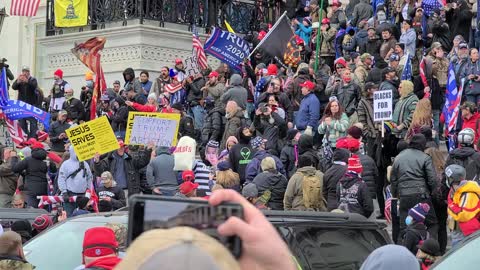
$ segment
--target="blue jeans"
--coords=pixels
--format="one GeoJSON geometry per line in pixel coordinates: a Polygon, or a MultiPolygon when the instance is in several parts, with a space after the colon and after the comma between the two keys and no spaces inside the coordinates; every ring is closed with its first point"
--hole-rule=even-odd
{"type": "Polygon", "coordinates": [[[203,107],[199,105],[196,106],[192,107],[191,108],[191,109],[193,116],[196,130],[201,130],[203,127],[204,117],[205,111],[203,107]]]}
{"type": "Polygon", "coordinates": [[[117,138],[121,138],[123,141],[125,138],[126,131],[117,131],[115,132],[114,133],[117,138]]]}

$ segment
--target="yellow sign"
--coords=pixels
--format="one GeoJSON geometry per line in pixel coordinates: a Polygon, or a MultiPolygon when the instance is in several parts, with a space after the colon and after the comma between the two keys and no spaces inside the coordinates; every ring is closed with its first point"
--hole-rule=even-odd
{"type": "Polygon", "coordinates": [[[102,116],[102,117],[68,129],[66,131],[67,136],[73,146],[79,160],[82,161],[93,158],[96,153],[103,154],[113,151],[119,148],[119,145],[108,120],[106,116],[102,116]]]}
{"type": "Polygon", "coordinates": [[[136,112],[129,112],[126,131],[125,143],[131,145],[145,145],[152,142],[157,146],[176,146],[180,119],[180,114],[160,113],[136,112]]]}
{"type": "Polygon", "coordinates": [[[88,0],[54,0],[55,27],[72,27],[83,26],[87,25],[88,11],[88,0]]]}

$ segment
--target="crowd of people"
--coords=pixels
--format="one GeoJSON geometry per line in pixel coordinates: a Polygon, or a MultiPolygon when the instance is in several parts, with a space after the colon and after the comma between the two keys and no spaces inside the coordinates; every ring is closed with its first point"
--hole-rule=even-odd
{"type": "MultiPolygon", "coordinates": [[[[42,90],[26,65],[18,77],[8,76],[20,100],[50,112],[53,121],[47,134],[34,118],[24,118],[19,122],[28,139],[17,149],[2,147],[0,171],[0,207],[37,208],[42,202],[41,197],[48,194],[63,197],[63,209],[57,220],[95,211],[111,211],[126,207],[128,197],[139,193],[188,198],[207,198],[214,204],[229,198],[242,204],[255,220],[246,219],[252,226],[239,231],[239,220],[231,219],[220,230],[222,234],[239,234],[249,255],[258,259],[251,234],[259,235],[255,221],[266,226],[257,209],[354,212],[368,218],[387,219],[392,225],[392,239],[418,257],[427,268],[447,249],[447,231],[451,232],[453,245],[480,228],[478,201],[480,169],[480,155],[477,151],[479,136],[480,73],[477,37],[471,26],[475,8],[464,0],[453,1],[444,6],[429,6],[427,2],[407,0],[375,6],[364,0],[349,2],[344,10],[337,0],[322,8],[316,0],[311,0],[285,6],[294,30],[301,40],[302,62],[296,66],[285,67],[275,62],[268,52],[260,49],[243,62],[241,73],[223,63],[215,70],[210,68],[188,77],[182,59],[175,59],[171,67],[162,67],[158,78],[151,78],[148,71],[140,71],[138,78],[131,67],[124,70],[122,83],[118,79],[101,96],[94,113],[91,107],[94,85],[94,74],[86,73],[84,86],[68,84],[61,69],[54,72],[54,82],[49,91],[42,90]],[[131,111],[173,113],[180,114],[177,149],[192,149],[189,159],[179,159],[175,147],[154,145],[136,146],[124,144],[128,115],[131,111]],[[107,117],[118,140],[118,150],[80,162],[66,135],[67,128],[92,120],[91,115],[107,117]],[[449,66],[453,66],[458,88],[464,88],[456,129],[446,132],[443,113],[449,66]],[[374,120],[373,95],[378,90],[392,90],[393,120],[383,123],[374,120]],[[442,143],[448,137],[455,138],[455,148],[446,159],[442,143]],[[98,203],[86,195],[93,185],[98,195],[98,203]],[[318,46],[320,59],[317,67],[315,50],[318,46]],[[421,25],[425,14],[428,18],[426,25],[421,25]]],[[[19,231],[23,243],[36,234],[29,224],[12,224],[12,231],[19,231]]],[[[262,24],[261,31],[250,39],[253,49],[270,29],[262,24]]],[[[37,233],[58,221],[39,216],[37,233]]],[[[128,253],[118,269],[130,269],[136,257],[128,253]]],[[[118,248],[113,235],[107,257],[116,257],[118,248]]],[[[3,235],[13,243],[19,242],[17,235],[3,235]]],[[[85,265],[90,266],[89,254],[84,247],[85,265]]],[[[367,266],[372,262],[367,259],[362,269],[381,269],[367,266]]],[[[18,257],[16,243],[9,252],[18,257]]],[[[279,245],[279,254],[286,252],[284,245],[279,245]]],[[[109,259],[115,265],[120,261],[109,259]]]]}

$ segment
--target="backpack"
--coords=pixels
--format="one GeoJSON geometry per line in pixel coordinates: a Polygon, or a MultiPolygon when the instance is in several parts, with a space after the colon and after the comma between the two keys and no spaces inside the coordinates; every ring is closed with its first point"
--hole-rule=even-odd
{"type": "Polygon", "coordinates": [[[323,196],[322,187],[322,179],[316,175],[307,175],[303,173],[303,182],[302,186],[304,206],[308,209],[313,209],[322,211],[326,210],[326,204],[325,200],[323,196]]]}
{"type": "Polygon", "coordinates": [[[479,219],[480,209],[480,187],[477,182],[473,181],[467,181],[458,188],[452,196],[451,191],[448,197],[448,213],[454,220],[458,222],[460,228],[464,234],[464,235],[468,235],[480,229],[480,223],[479,219]]]}

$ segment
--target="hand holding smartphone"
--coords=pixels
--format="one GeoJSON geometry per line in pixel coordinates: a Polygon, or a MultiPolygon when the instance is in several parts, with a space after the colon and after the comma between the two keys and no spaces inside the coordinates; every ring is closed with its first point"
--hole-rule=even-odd
{"type": "Polygon", "coordinates": [[[229,217],[234,216],[243,219],[243,209],[241,205],[233,203],[225,203],[215,206],[210,205],[207,201],[199,200],[178,199],[171,197],[166,197],[147,195],[135,195],[130,198],[130,207],[128,233],[128,246],[137,237],[144,232],[153,229],[166,229],[179,226],[188,226],[201,231],[216,239],[229,249],[236,258],[240,258],[242,247],[241,240],[236,236],[221,236],[217,230],[218,226],[224,223],[229,217]]]}

